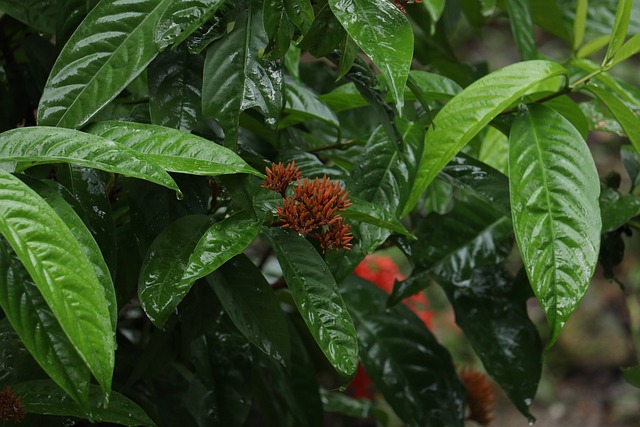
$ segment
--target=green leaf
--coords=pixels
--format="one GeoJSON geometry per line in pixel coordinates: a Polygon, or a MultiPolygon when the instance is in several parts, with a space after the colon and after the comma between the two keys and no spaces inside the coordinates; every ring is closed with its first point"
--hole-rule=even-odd
{"type": "Polygon", "coordinates": [[[101,1],[86,17],[65,45],[52,70],[41,98],[38,110],[38,124],[72,128],[78,128],[85,124],[102,108],[119,94],[140,72],[144,70],[159,51],[153,39],[153,33],[160,16],[173,0],[124,0],[116,2],[101,1]]]}
{"type": "Polygon", "coordinates": [[[633,4],[633,0],[619,0],[616,12],[616,15],[613,27],[611,31],[611,38],[607,52],[603,60],[603,65],[606,69],[610,68],[613,64],[611,60],[623,44],[626,38],[629,26],[633,4]]]}
{"type": "Polygon", "coordinates": [[[59,5],[57,0],[0,0],[0,13],[4,13],[29,26],[43,33],[54,34],[55,32],[58,14],[57,13],[59,5]]]}
{"type": "Polygon", "coordinates": [[[346,415],[350,417],[361,418],[367,418],[373,416],[385,426],[388,422],[388,416],[384,409],[377,407],[370,399],[354,398],[343,393],[337,392],[331,392],[321,388],[320,391],[325,412],[326,411],[346,415]]]}
{"type": "Polygon", "coordinates": [[[508,139],[506,135],[493,126],[488,126],[485,131],[478,155],[478,160],[494,168],[504,174],[508,174],[508,139]]]}
{"type": "Polygon", "coordinates": [[[589,124],[584,114],[576,102],[567,96],[565,96],[554,98],[544,103],[544,105],[552,108],[569,120],[572,124],[580,133],[582,137],[586,140],[589,129],[589,124]]]}
{"type": "Polygon", "coordinates": [[[350,377],[355,375],[358,362],[358,347],[355,328],[345,306],[334,279],[323,259],[308,241],[291,231],[279,228],[271,228],[267,235],[274,250],[295,303],[313,337],[325,355],[341,376],[350,377]]]}
{"type": "Polygon", "coordinates": [[[315,15],[313,7],[310,0],[283,0],[288,15],[295,25],[304,33],[308,31],[314,21],[315,15]]]}
{"type": "Polygon", "coordinates": [[[472,286],[457,286],[443,277],[437,277],[454,309],[456,322],[463,331],[490,376],[498,382],[521,413],[533,421],[529,408],[535,396],[541,376],[542,366],[542,347],[536,327],[527,315],[526,305],[527,293],[520,290],[509,273],[502,267],[489,265],[473,271],[469,279],[472,286]]]}
{"type": "Polygon", "coordinates": [[[171,44],[177,45],[187,38],[213,16],[213,15],[226,0],[179,0],[173,2],[165,9],[160,18],[155,29],[154,40],[159,50],[162,50],[171,44]]]}
{"type": "Polygon", "coordinates": [[[304,34],[303,38],[297,45],[300,49],[308,51],[315,57],[327,56],[336,49],[346,34],[344,29],[334,15],[330,7],[326,3],[320,7],[320,9],[313,19],[309,28],[304,34]]]}
{"type": "Polygon", "coordinates": [[[564,324],[573,312],[586,292],[597,262],[600,243],[601,222],[598,201],[600,190],[598,174],[592,157],[584,140],[575,128],[557,112],[541,105],[531,105],[514,122],[511,131],[509,161],[511,204],[515,234],[530,282],[537,298],[546,315],[550,330],[549,347],[555,342],[564,324]]]}
{"type": "MultiPolygon", "coordinates": [[[[180,192],[178,187],[173,180],[160,165],[134,151],[112,141],[82,132],[68,129],[45,127],[38,126],[14,129],[0,134],[0,161],[36,162],[41,163],[68,163],[103,170],[149,181],[180,192]]],[[[31,166],[27,164],[23,168],[31,166]]]]}
{"type": "Polygon", "coordinates": [[[502,111],[539,83],[551,77],[564,75],[568,72],[556,62],[536,60],[522,62],[511,65],[490,74],[473,83],[452,99],[436,116],[425,137],[425,148],[409,201],[403,210],[403,216],[411,211],[429,184],[446,164],[483,128],[502,111]]]}
{"type": "Polygon", "coordinates": [[[311,119],[319,120],[335,127],[339,127],[340,123],[336,115],[330,108],[317,98],[317,96],[309,89],[291,79],[286,79],[284,87],[285,101],[284,112],[289,114],[283,118],[279,124],[279,128],[287,127],[311,119]]]}
{"type": "Polygon", "coordinates": [[[344,38],[340,46],[340,60],[337,74],[336,81],[338,81],[347,74],[353,65],[359,52],[358,45],[354,41],[349,35],[350,34],[345,34],[344,38]]]}
{"type": "Polygon", "coordinates": [[[357,326],[360,355],[364,369],[396,413],[409,426],[436,426],[463,427],[465,393],[464,388],[457,376],[450,356],[446,349],[440,345],[418,317],[402,304],[388,310],[385,305],[387,294],[367,281],[351,276],[343,282],[344,298],[357,326]]]}
{"type": "Polygon", "coordinates": [[[614,65],[623,61],[640,52],[640,33],[637,33],[626,42],[619,49],[615,54],[611,61],[611,65],[614,65]]]}
{"type": "Polygon", "coordinates": [[[264,56],[269,59],[273,60],[281,58],[285,55],[289,48],[294,31],[294,25],[291,21],[286,11],[285,5],[283,0],[266,0],[263,7],[264,23],[265,30],[269,39],[269,43],[265,49],[264,56]]]}
{"type": "Polygon", "coordinates": [[[202,215],[186,215],[174,222],[162,231],[150,246],[141,268],[138,283],[138,296],[143,309],[151,321],[158,327],[162,327],[173,311],[189,290],[192,282],[182,286],[180,281],[187,267],[189,259],[204,232],[210,227],[211,223],[209,217],[202,215]]]}
{"type": "Polygon", "coordinates": [[[606,186],[602,186],[602,190],[600,196],[599,201],[602,219],[602,233],[610,232],[617,229],[625,224],[631,219],[640,214],[640,198],[632,194],[621,195],[618,191],[606,186]]]}
{"type": "Polygon", "coordinates": [[[529,3],[531,13],[533,20],[536,24],[570,44],[571,42],[571,37],[569,29],[565,25],[565,21],[563,18],[563,12],[561,9],[561,4],[556,0],[534,0],[529,3]]]}
{"type": "Polygon", "coordinates": [[[576,51],[581,47],[584,40],[584,36],[586,25],[587,14],[588,6],[588,0],[578,0],[576,8],[576,14],[575,19],[573,25],[573,50],[576,51]]]}
{"type": "Polygon", "coordinates": [[[640,366],[634,366],[636,367],[621,368],[622,373],[626,381],[636,387],[640,389],[640,366]]]}
{"type": "Polygon", "coordinates": [[[74,403],[68,400],[66,394],[53,383],[47,380],[35,380],[16,384],[13,388],[16,394],[20,396],[25,408],[25,413],[76,417],[83,418],[92,417],[94,421],[112,423],[133,427],[138,426],[155,427],[154,423],[140,407],[134,402],[120,393],[113,392],[107,406],[101,395],[100,390],[97,386],[91,385],[89,392],[90,411],[86,411],[74,403]]]}
{"type": "Polygon", "coordinates": [[[610,35],[603,35],[595,38],[586,43],[576,51],[576,58],[585,58],[589,57],[599,51],[603,48],[608,45],[611,37],[610,35]]]}
{"type": "Polygon", "coordinates": [[[512,31],[522,60],[532,60],[537,58],[537,53],[533,23],[530,11],[529,0],[506,0],[506,4],[512,31]]]}
{"type": "Polygon", "coordinates": [[[238,255],[223,265],[216,271],[207,277],[207,281],[218,297],[226,312],[241,333],[253,344],[265,353],[288,367],[291,363],[291,351],[289,339],[288,326],[279,302],[270,286],[258,268],[245,255],[238,255]]]}
{"type": "Polygon", "coordinates": [[[637,195],[637,190],[640,186],[640,153],[635,148],[631,146],[626,145],[621,147],[620,153],[621,159],[628,174],[631,181],[631,188],[630,192],[637,195]]]}
{"type": "Polygon", "coordinates": [[[145,158],[153,161],[169,171],[197,175],[213,176],[226,174],[247,173],[262,177],[263,175],[251,167],[239,156],[232,151],[204,138],[185,132],[160,126],[143,124],[131,122],[116,122],[110,121],[91,125],[87,131],[118,143],[138,153],[143,154],[145,158]]]}
{"type": "Polygon", "coordinates": [[[396,109],[401,115],[404,105],[404,91],[413,55],[413,32],[407,19],[393,3],[386,0],[329,0],[328,4],[336,17],[344,28],[363,51],[368,55],[390,84],[390,88],[396,102],[396,109]]]}
{"type": "Polygon", "coordinates": [[[202,92],[202,75],[204,63],[203,56],[199,55],[191,55],[186,47],[182,46],[174,50],[167,50],[163,52],[150,64],[148,69],[149,87],[149,108],[152,123],[186,131],[190,131],[195,128],[201,116],[202,92]]]}
{"type": "Polygon", "coordinates": [[[258,107],[266,117],[265,122],[271,126],[275,126],[282,104],[282,89],[283,79],[281,66],[278,62],[270,61],[259,57],[269,41],[263,25],[263,5],[257,0],[239,0],[238,13],[233,31],[229,34],[208,48],[204,67],[203,88],[202,92],[203,104],[202,108],[204,116],[216,119],[225,130],[225,146],[234,149],[237,145],[237,131],[240,113],[253,107],[258,107]]]}
{"type": "Polygon", "coordinates": [[[417,86],[425,97],[429,99],[440,100],[447,100],[452,98],[463,90],[456,82],[444,76],[424,71],[412,70],[410,74],[417,86]]]}
{"type": "Polygon", "coordinates": [[[622,101],[608,91],[593,84],[585,85],[586,89],[597,97],[610,111],[618,122],[622,127],[625,133],[637,151],[640,153],[640,120],[622,101]]]}
{"type": "Polygon", "coordinates": [[[374,204],[358,198],[351,196],[349,198],[351,205],[346,211],[339,214],[344,218],[362,222],[399,233],[411,238],[415,238],[394,215],[374,204]]]}
{"type": "Polygon", "coordinates": [[[106,395],[110,390],[114,364],[115,338],[110,319],[110,312],[103,288],[92,265],[74,235],[50,206],[31,189],[11,175],[0,169],[0,230],[24,265],[72,344],[98,381],[106,395]]]}
{"type": "MultiPolygon", "coordinates": [[[[0,305],[4,313],[24,345],[44,371],[77,402],[85,409],[89,409],[89,393],[90,371],[79,355],[56,319],[51,310],[24,268],[15,258],[8,253],[4,241],[0,245],[0,305]]],[[[12,368],[16,366],[12,362],[12,368]]]]}

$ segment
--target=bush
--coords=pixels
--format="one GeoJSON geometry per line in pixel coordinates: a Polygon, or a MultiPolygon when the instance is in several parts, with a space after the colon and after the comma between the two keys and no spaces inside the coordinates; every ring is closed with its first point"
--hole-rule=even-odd
{"type": "MultiPolygon", "coordinates": [[[[608,72],[640,50],[640,10],[629,1],[537,0],[402,1],[378,0],[122,0],[116,1],[0,0],[0,131],[0,307],[0,421],[40,425],[80,425],[89,420],[133,426],[287,425],[316,426],[356,417],[385,424],[396,415],[409,426],[462,426],[468,418],[486,426],[491,420],[492,390],[484,374],[456,370],[450,352],[433,336],[423,291],[433,281],[442,288],[455,312],[456,320],[488,373],[526,418],[541,376],[543,341],[527,314],[526,301],[535,296],[547,319],[546,348],[551,347],[585,294],[599,261],[610,280],[625,251],[622,236],[637,228],[640,211],[640,90],[608,72]],[[507,17],[521,61],[494,70],[486,63],[458,59],[460,42],[507,17]],[[620,152],[632,185],[628,192],[620,190],[620,176],[603,169],[601,181],[586,139],[593,130],[625,135],[629,142],[620,152]],[[384,248],[411,265],[404,277],[390,258],[364,258],[384,248]],[[548,55],[539,49],[543,38],[562,46],[548,55]]],[[[639,367],[624,370],[629,382],[640,384],[639,367]]]]}

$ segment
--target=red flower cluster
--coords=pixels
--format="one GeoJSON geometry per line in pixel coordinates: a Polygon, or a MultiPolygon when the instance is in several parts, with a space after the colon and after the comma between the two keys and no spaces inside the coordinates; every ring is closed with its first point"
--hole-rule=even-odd
{"type": "Polygon", "coordinates": [[[469,419],[474,421],[483,426],[489,426],[493,418],[493,414],[495,405],[495,396],[493,387],[485,374],[476,371],[466,370],[462,370],[459,375],[466,388],[467,394],[467,402],[469,409],[469,419]]]}
{"type": "Polygon", "coordinates": [[[24,406],[19,396],[18,398],[12,390],[8,385],[0,394],[0,421],[4,421],[21,422],[24,417],[24,406]]]}
{"type": "Polygon", "coordinates": [[[348,198],[348,193],[340,187],[339,182],[333,182],[325,175],[322,180],[315,178],[312,182],[307,178],[301,181],[299,169],[292,163],[286,166],[280,164],[273,164],[271,169],[267,168],[266,183],[261,186],[279,192],[283,197],[283,206],[276,207],[281,226],[297,231],[300,235],[314,237],[320,241],[320,246],[324,249],[338,249],[343,248],[349,251],[353,237],[350,231],[350,227],[339,214],[347,209],[351,204],[348,198]],[[287,198],[286,190],[293,179],[297,179],[297,185],[293,189],[293,195],[287,198]]]}
{"type": "Polygon", "coordinates": [[[407,4],[420,3],[422,3],[422,0],[394,0],[395,5],[404,13],[406,13],[406,10],[404,6],[407,4]]]}

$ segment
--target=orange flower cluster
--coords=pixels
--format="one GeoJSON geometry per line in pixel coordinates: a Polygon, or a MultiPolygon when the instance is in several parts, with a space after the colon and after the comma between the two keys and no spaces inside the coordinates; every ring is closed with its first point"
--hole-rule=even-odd
{"type": "Polygon", "coordinates": [[[422,3],[422,0],[394,0],[395,5],[404,13],[406,13],[406,10],[404,6],[407,4],[420,3],[422,3]]]}
{"type": "Polygon", "coordinates": [[[348,192],[341,188],[339,182],[333,182],[325,175],[322,180],[315,178],[312,182],[308,178],[300,179],[300,173],[294,162],[285,167],[282,163],[272,165],[271,169],[266,168],[266,183],[262,187],[278,192],[283,196],[283,206],[276,207],[281,226],[297,231],[300,235],[314,237],[320,241],[320,246],[324,249],[338,249],[343,248],[349,251],[353,237],[350,231],[350,227],[339,214],[352,205],[348,199],[348,192]],[[297,185],[293,189],[293,195],[287,198],[286,190],[293,179],[297,179],[297,185]]]}
{"type": "Polygon", "coordinates": [[[493,418],[493,413],[495,405],[495,399],[494,390],[486,375],[479,372],[468,370],[462,370],[459,375],[466,388],[467,394],[467,401],[469,409],[469,414],[468,418],[483,426],[489,426],[493,418]]]}
{"type": "Polygon", "coordinates": [[[0,421],[4,421],[21,422],[24,417],[24,406],[19,396],[18,398],[12,390],[8,385],[0,394],[0,421]]]}

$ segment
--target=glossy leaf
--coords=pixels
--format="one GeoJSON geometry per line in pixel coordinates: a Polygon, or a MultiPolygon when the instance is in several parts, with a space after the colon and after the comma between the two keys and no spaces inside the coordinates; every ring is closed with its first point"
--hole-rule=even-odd
{"type": "Polygon", "coordinates": [[[366,418],[373,416],[379,420],[385,426],[388,421],[388,416],[384,409],[377,407],[370,399],[355,398],[351,397],[346,394],[338,392],[333,392],[322,389],[320,390],[323,404],[325,411],[330,412],[337,413],[357,418],[366,418]]]}
{"type": "Polygon", "coordinates": [[[11,255],[7,252],[4,241],[0,245],[0,305],[11,325],[28,351],[47,374],[69,394],[84,410],[89,408],[89,395],[90,371],[78,354],[41,294],[22,265],[11,255]]]}
{"type": "Polygon", "coordinates": [[[300,49],[308,51],[315,57],[327,56],[336,49],[347,34],[341,24],[336,18],[328,4],[318,5],[319,9],[311,23],[310,27],[305,33],[303,38],[297,45],[300,49]]]}
{"type": "Polygon", "coordinates": [[[573,26],[573,48],[575,52],[579,49],[582,44],[584,40],[584,35],[586,26],[586,22],[588,7],[588,0],[578,0],[576,10],[576,14],[573,26]]]}
{"type": "Polygon", "coordinates": [[[410,198],[403,212],[403,216],[411,211],[426,188],[448,162],[483,128],[504,109],[510,105],[531,88],[548,78],[566,74],[566,70],[555,62],[537,60],[516,63],[483,77],[466,88],[449,102],[436,116],[425,137],[425,148],[410,198]]]}
{"type": "Polygon", "coordinates": [[[280,129],[286,127],[311,119],[319,120],[336,127],[340,124],[338,119],[334,112],[326,105],[318,99],[312,91],[304,86],[292,80],[286,80],[284,88],[285,100],[284,112],[289,114],[283,118],[279,124],[280,129]]]}
{"type": "Polygon", "coordinates": [[[640,214],[640,198],[632,194],[627,194],[623,195],[611,188],[604,186],[603,185],[599,200],[602,219],[602,233],[613,231],[627,223],[631,219],[640,214]]]}
{"type": "Polygon", "coordinates": [[[624,377],[627,382],[640,389],[640,366],[634,366],[636,367],[621,368],[624,377]]]}
{"type": "Polygon", "coordinates": [[[585,140],[586,140],[589,130],[589,124],[584,114],[576,102],[567,96],[564,96],[555,98],[544,103],[544,105],[552,108],[569,120],[572,124],[580,133],[585,140]]]}
{"type": "Polygon", "coordinates": [[[190,131],[195,128],[201,116],[202,92],[202,75],[204,63],[203,57],[199,55],[191,55],[186,47],[182,46],[174,50],[167,50],[161,53],[150,65],[148,69],[149,85],[149,95],[150,99],[149,108],[152,123],[186,131],[190,131]]]}
{"type": "Polygon", "coordinates": [[[270,286],[258,268],[245,255],[238,255],[223,265],[215,272],[207,277],[207,281],[218,297],[226,312],[241,333],[255,346],[284,365],[289,367],[291,363],[291,351],[289,339],[288,326],[279,302],[270,286]]]}
{"type": "Polygon", "coordinates": [[[203,101],[203,115],[216,119],[225,131],[225,146],[234,149],[237,144],[237,132],[240,112],[255,107],[259,108],[266,118],[266,123],[271,126],[275,126],[282,104],[282,87],[283,81],[282,70],[279,63],[261,58],[260,54],[267,46],[268,38],[263,25],[263,12],[262,3],[257,0],[240,0],[234,29],[230,34],[209,47],[205,59],[202,95],[203,101]]]}
{"type": "Polygon", "coordinates": [[[290,18],[297,27],[304,33],[308,31],[315,17],[314,10],[310,0],[283,0],[285,5],[286,10],[290,18]]]}
{"type": "Polygon", "coordinates": [[[640,152],[640,121],[636,115],[622,101],[605,89],[591,84],[586,86],[586,89],[596,96],[599,100],[603,102],[610,111],[621,126],[629,139],[637,151],[640,152]]]}
{"type": "Polygon", "coordinates": [[[463,331],[487,371],[500,385],[521,413],[533,421],[529,408],[536,393],[541,376],[542,366],[542,347],[536,327],[527,315],[526,304],[528,293],[519,289],[512,276],[501,267],[492,266],[474,270],[469,278],[472,286],[457,286],[448,281],[446,277],[437,277],[454,309],[456,322],[463,331]]]}
{"type": "Polygon", "coordinates": [[[329,5],[334,14],[348,33],[358,45],[371,59],[388,81],[396,103],[396,110],[401,113],[404,105],[404,91],[413,55],[413,32],[408,21],[397,7],[387,0],[329,0],[329,5]]]}
{"type": "Polygon", "coordinates": [[[190,257],[203,234],[211,224],[209,218],[203,215],[186,215],[174,222],[162,231],[150,246],[141,268],[138,283],[138,296],[143,309],[149,318],[157,327],[163,327],[168,318],[190,288],[191,282],[186,287],[180,287],[180,281],[187,267],[190,257]]]}
{"type": "Polygon", "coordinates": [[[600,190],[598,174],[591,155],[585,142],[575,128],[563,117],[556,112],[540,105],[532,105],[515,120],[511,130],[509,161],[511,203],[514,228],[518,244],[530,282],[541,306],[545,312],[550,330],[549,346],[555,342],[564,324],[573,312],[586,292],[597,261],[600,242],[601,222],[598,201],[600,190]]]}
{"type": "Polygon", "coordinates": [[[264,24],[265,30],[269,38],[269,43],[265,49],[265,57],[272,60],[282,58],[286,53],[293,37],[294,27],[286,11],[284,0],[268,0],[264,2],[264,24]]]}
{"type": "Polygon", "coordinates": [[[378,227],[387,229],[404,235],[408,237],[414,237],[394,215],[374,204],[358,198],[351,196],[349,198],[351,205],[346,211],[339,214],[344,218],[367,223],[378,227]]]}
{"type": "Polygon", "coordinates": [[[335,281],[323,259],[308,241],[291,231],[279,228],[273,228],[268,231],[268,236],[296,305],[308,328],[317,343],[329,361],[342,376],[351,377],[355,374],[358,362],[358,347],[355,328],[339,292],[335,281]]]}
{"type": "Polygon", "coordinates": [[[340,46],[340,60],[337,74],[336,81],[339,81],[350,70],[354,63],[359,52],[359,47],[348,34],[346,34],[340,46]]]}
{"type": "Polygon", "coordinates": [[[636,54],[640,51],[640,33],[638,33],[625,42],[616,53],[612,59],[611,63],[614,65],[627,59],[636,54]]]}
{"type": "MultiPolygon", "coordinates": [[[[99,169],[145,180],[179,191],[179,189],[173,180],[160,165],[128,148],[109,140],[75,130],[39,126],[33,127],[19,128],[0,134],[0,161],[10,161],[48,163],[67,163],[99,169]]],[[[24,164],[25,169],[30,164],[24,164]]]]}
{"type": "Polygon", "coordinates": [[[343,282],[344,298],[357,326],[361,360],[365,370],[399,417],[409,426],[463,427],[465,393],[464,388],[457,376],[450,356],[446,349],[440,345],[418,317],[402,304],[388,310],[385,306],[387,294],[367,281],[352,276],[343,282]]]}
{"type": "Polygon", "coordinates": [[[159,51],[153,40],[153,32],[159,19],[172,0],[124,0],[116,2],[101,1],[86,17],[63,48],[52,70],[41,98],[38,110],[38,125],[78,128],[85,124],[102,108],[119,94],[151,61],[159,51]]]}
{"type": "Polygon", "coordinates": [[[206,22],[218,9],[223,4],[225,0],[178,0],[172,2],[164,11],[159,20],[155,29],[154,39],[157,46],[161,50],[172,44],[176,45],[182,42],[206,22]]]}
{"type": "Polygon", "coordinates": [[[20,397],[25,407],[25,413],[76,417],[83,418],[91,417],[94,421],[112,423],[133,427],[137,426],[156,427],[153,422],[140,406],[120,393],[113,392],[111,396],[107,407],[97,386],[91,384],[89,392],[90,409],[87,411],[68,399],[67,395],[51,381],[45,380],[34,380],[17,384],[13,387],[15,392],[20,397]]]}
{"type": "Polygon", "coordinates": [[[610,61],[618,51],[623,44],[626,38],[631,16],[631,11],[633,4],[633,0],[619,0],[616,12],[616,15],[613,27],[611,31],[611,39],[602,65],[609,67],[613,65],[610,61]]]}
{"type": "Polygon", "coordinates": [[[28,187],[11,175],[0,170],[0,230],[24,265],[67,336],[82,359],[87,365],[100,384],[105,393],[109,394],[114,364],[115,338],[110,321],[110,312],[104,291],[92,265],[74,235],[50,206],[28,187]]]}
{"type": "Polygon", "coordinates": [[[159,126],[128,122],[102,122],[88,127],[88,132],[116,142],[138,153],[160,165],[168,171],[198,175],[213,176],[225,174],[247,173],[262,177],[263,175],[251,167],[240,157],[230,150],[208,140],[186,132],[159,126]]]}
{"type": "Polygon", "coordinates": [[[535,41],[535,37],[532,19],[529,7],[530,0],[507,0],[506,4],[512,31],[522,60],[532,60],[537,58],[537,51],[535,41]]]}

